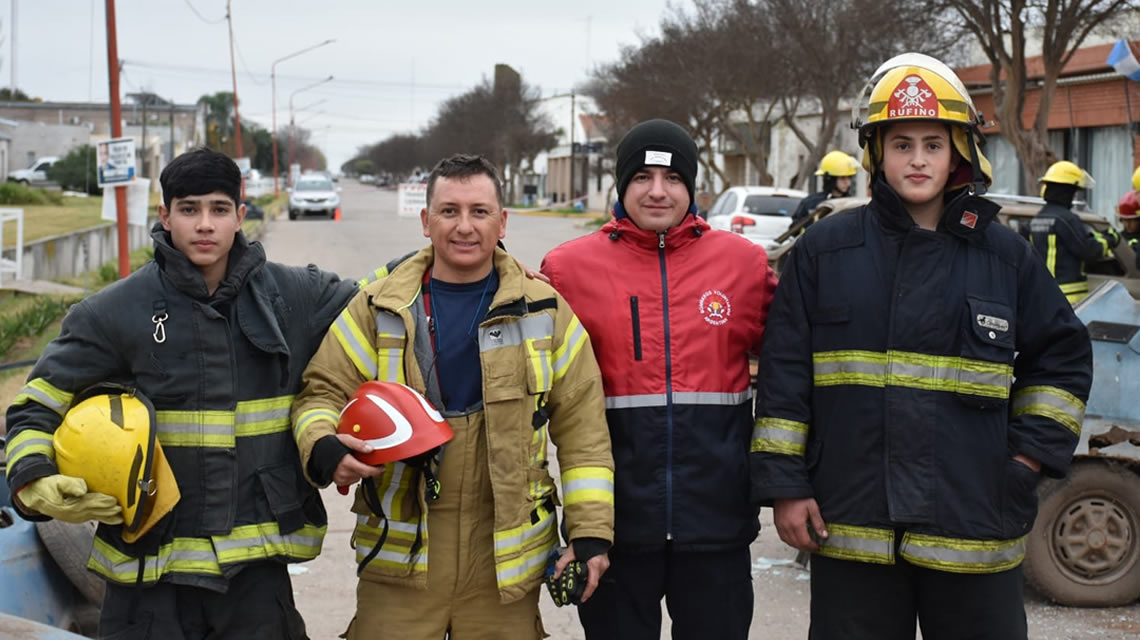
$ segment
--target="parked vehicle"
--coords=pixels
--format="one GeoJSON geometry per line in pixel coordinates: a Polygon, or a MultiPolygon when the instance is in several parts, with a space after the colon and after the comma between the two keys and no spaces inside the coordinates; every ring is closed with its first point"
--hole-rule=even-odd
{"type": "Polygon", "coordinates": [[[339,191],[328,178],[322,175],[307,174],[300,177],[290,191],[289,198],[289,219],[294,220],[306,215],[323,215],[332,220],[341,205],[339,191]]]}
{"type": "MultiPolygon", "coordinates": [[[[64,631],[94,634],[98,618],[98,604],[102,598],[103,580],[86,570],[86,561],[94,535],[94,525],[73,525],[56,521],[33,523],[22,518],[14,511],[6,483],[0,482],[0,638],[37,638],[43,640],[81,637],[64,631]]],[[[0,476],[4,470],[3,439],[0,435],[0,476]]]]}
{"type": "Polygon", "coordinates": [[[805,191],[771,187],[747,186],[729,188],[717,200],[708,213],[708,222],[712,228],[741,234],[753,242],[769,250],[777,246],[775,239],[786,231],[792,223],[792,216],[802,199],[808,195],[805,191]]]}
{"type": "Polygon", "coordinates": [[[37,159],[27,168],[13,171],[8,174],[8,181],[13,182],[17,182],[24,185],[42,184],[48,182],[47,171],[60,158],[52,156],[48,156],[37,159]]]}
{"type": "MultiPolygon", "coordinates": [[[[1099,607],[1125,605],[1140,599],[1140,401],[1140,288],[1140,274],[1134,252],[1124,241],[1115,246],[1113,258],[1089,265],[1090,295],[1074,307],[1078,316],[1088,327],[1093,343],[1094,379],[1071,472],[1065,479],[1044,479],[1038,487],[1039,513],[1028,538],[1024,572],[1029,583],[1044,596],[1063,605],[1099,607]]],[[[988,197],[1002,206],[997,221],[1016,230],[1037,214],[1044,202],[1040,198],[992,195],[988,197]]],[[[801,221],[778,238],[779,246],[768,254],[773,268],[779,272],[805,221],[801,221]]],[[[824,201],[808,218],[814,220],[867,203],[867,198],[844,198],[824,201]]],[[[1081,221],[1100,232],[1109,226],[1107,219],[1087,211],[1077,211],[1081,221]]]]}

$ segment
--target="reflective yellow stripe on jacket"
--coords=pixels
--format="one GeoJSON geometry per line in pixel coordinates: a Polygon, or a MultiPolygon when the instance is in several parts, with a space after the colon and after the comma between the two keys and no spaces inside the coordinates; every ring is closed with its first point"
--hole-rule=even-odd
{"type": "Polygon", "coordinates": [[[1084,299],[1089,294],[1089,285],[1087,280],[1083,280],[1075,282],[1059,284],[1060,289],[1070,303],[1075,304],[1084,299]]]}
{"type": "Polygon", "coordinates": [[[535,518],[517,527],[494,533],[494,550],[497,582],[500,590],[536,579],[543,571],[551,551],[557,542],[556,517],[553,509],[548,510],[541,502],[535,509],[535,518]]]}
{"type": "MultiPolygon", "coordinates": [[[[912,564],[926,568],[955,573],[985,574],[1005,571],[1018,566],[1025,557],[1025,537],[1006,540],[973,540],[923,534],[907,531],[903,535],[899,548],[899,555],[912,564]]],[[[827,523],[828,538],[820,545],[819,555],[840,559],[880,564],[895,564],[894,530],[889,528],[856,526],[837,523],[827,523]]]]}
{"type": "MultiPolygon", "coordinates": [[[[240,563],[282,557],[301,561],[314,559],[320,553],[326,528],[307,525],[296,531],[282,535],[276,522],[235,526],[229,535],[206,538],[188,538],[178,537],[160,547],[157,554],[143,556],[143,583],[153,583],[170,573],[181,573],[222,576],[224,567],[240,563]]],[[[120,583],[133,585],[138,578],[140,559],[124,554],[96,536],[87,564],[88,568],[108,579],[120,583]]]]}
{"type": "Polygon", "coordinates": [[[950,356],[938,356],[899,351],[878,352],[853,350],[813,353],[815,386],[859,385],[877,387],[894,386],[1007,399],[1013,376],[1013,367],[1007,364],[950,356]]]}
{"type": "Polygon", "coordinates": [[[234,411],[214,410],[186,411],[156,411],[158,426],[158,439],[164,447],[207,447],[230,448],[235,447],[237,438],[271,434],[290,431],[290,409],[293,399],[292,395],[238,402],[234,411]]]}
{"type": "Polygon", "coordinates": [[[406,330],[402,319],[397,316],[381,311],[376,314],[377,348],[376,358],[377,366],[376,373],[369,378],[382,381],[404,383],[406,382],[403,366],[406,337],[406,330]]]}
{"type": "Polygon", "coordinates": [[[1023,415],[1037,415],[1051,419],[1079,436],[1086,405],[1078,398],[1065,390],[1055,387],[1040,385],[1026,387],[1015,392],[1012,401],[1012,415],[1015,417],[1023,415]]]}
{"type": "Polygon", "coordinates": [[[602,467],[588,467],[584,466],[561,471],[564,507],[580,503],[593,501],[613,505],[614,501],[614,487],[613,472],[609,469],[602,467]]]}
{"type": "Polygon", "coordinates": [[[62,417],[71,405],[73,395],[54,386],[45,379],[41,378],[35,378],[28,382],[11,403],[13,405],[21,405],[33,401],[52,410],[62,417]]]}
{"type": "MultiPolygon", "coordinates": [[[[400,461],[386,466],[384,471],[377,480],[377,496],[386,517],[388,531],[381,549],[367,565],[392,570],[426,571],[428,559],[428,540],[426,513],[421,511],[419,518],[409,512],[408,504],[419,502],[419,476],[409,467],[400,461]],[[413,558],[412,552],[418,536],[420,544],[413,558]]],[[[375,514],[358,514],[352,540],[356,555],[356,562],[360,563],[369,555],[383,534],[384,524],[375,514]]],[[[358,491],[367,491],[366,487],[361,486],[358,491]]]]}
{"type": "Polygon", "coordinates": [[[54,460],[54,453],[53,440],[51,435],[35,429],[25,429],[8,439],[5,451],[7,468],[12,469],[20,459],[26,456],[36,454],[45,455],[50,459],[54,460]]]}
{"type": "Polygon", "coordinates": [[[773,417],[763,417],[757,421],[754,427],[750,451],[800,456],[804,456],[810,427],[805,423],[773,417]]]}

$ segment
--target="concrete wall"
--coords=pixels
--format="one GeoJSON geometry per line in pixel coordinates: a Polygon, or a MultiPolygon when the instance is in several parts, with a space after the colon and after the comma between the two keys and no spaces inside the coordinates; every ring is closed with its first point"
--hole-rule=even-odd
{"type": "Polygon", "coordinates": [[[9,165],[12,170],[28,168],[34,160],[47,156],[63,157],[74,148],[89,143],[91,135],[89,129],[85,125],[49,124],[38,122],[21,121],[15,127],[2,127],[11,138],[9,150],[9,165]]]}
{"type": "MultiPolygon", "coordinates": [[[[22,280],[53,280],[71,277],[99,268],[103,264],[118,259],[118,242],[115,224],[109,222],[101,226],[61,235],[53,236],[25,244],[22,269],[22,280]]],[[[153,244],[147,227],[132,225],[128,227],[128,240],[131,251],[153,244]]],[[[15,248],[3,249],[3,257],[10,259],[15,259],[15,248]]]]}

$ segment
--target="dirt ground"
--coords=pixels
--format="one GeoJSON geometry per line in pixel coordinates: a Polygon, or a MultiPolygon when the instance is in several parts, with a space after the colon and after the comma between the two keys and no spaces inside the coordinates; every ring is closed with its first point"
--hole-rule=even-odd
{"type": "MultiPolygon", "coordinates": [[[[322,556],[310,563],[294,567],[294,590],[299,607],[306,620],[312,640],[333,640],[346,628],[355,608],[355,562],[348,543],[354,521],[349,511],[350,499],[330,489],[323,492],[330,519],[329,531],[322,556]]],[[[750,638],[757,640],[806,638],[809,621],[809,573],[794,566],[795,552],[779,540],[771,521],[771,511],[766,509],[761,514],[762,532],[752,546],[754,590],[754,616],[750,638]]],[[[1103,609],[1073,609],[1050,604],[1027,588],[1026,607],[1031,640],[1120,640],[1140,638],[1140,603],[1127,607],[1103,609]]],[[[544,592],[540,599],[545,629],[554,640],[585,640],[573,607],[556,608],[544,592]]],[[[666,613],[662,638],[670,638],[666,613]]]]}

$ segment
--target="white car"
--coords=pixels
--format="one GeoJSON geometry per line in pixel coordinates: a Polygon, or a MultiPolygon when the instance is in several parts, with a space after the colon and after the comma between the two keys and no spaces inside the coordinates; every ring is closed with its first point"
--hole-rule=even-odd
{"type": "Polygon", "coordinates": [[[289,193],[289,205],[288,214],[291,221],[307,215],[322,215],[330,219],[335,219],[335,215],[341,204],[337,187],[325,176],[317,174],[307,174],[300,177],[289,193]]]}
{"type": "Polygon", "coordinates": [[[60,158],[52,156],[47,157],[42,157],[34,161],[28,168],[16,170],[9,173],[7,178],[9,182],[17,182],[24,185],[35,184],[42,184],[48,182],[47,171],[60,158]]]}
{"type": "Polygon", "coordinates": [[[708,222],[712,228],[741,234],[753,242],[769,250],[775,246],[774,239],[785,232],[791,226],[793,213],[807,193],[800,190],[773,187],[746,186],[730,188],[721,195],[708,213],[708,222]]]}

